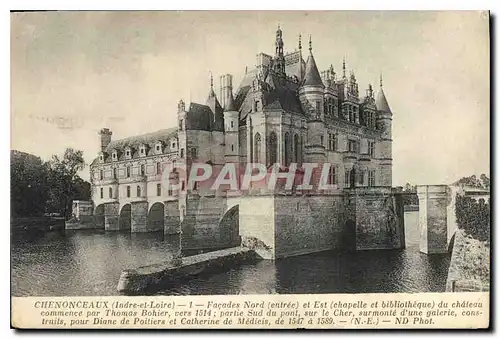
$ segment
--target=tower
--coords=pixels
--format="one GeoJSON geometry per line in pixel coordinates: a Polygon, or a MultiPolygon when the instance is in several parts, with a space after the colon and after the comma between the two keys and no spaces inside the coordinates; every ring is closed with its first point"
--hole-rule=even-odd
{"type": "Polygon", "coordinates": [[[309,45],[309,55],[306,63],[304,79],[299,90],[299,99],[304,112],[307,114],[307,135],[305,149],[305,162],[320,163],[325,163],[325,146],[324,99],[324,85],[320,76],[312,51],[312,42],[310,36],[309,45]]]}
{"type": "Polygon", "coordinates": [[[393,115],[383,90],[382,75],[380,77],[380,88],[375,103],[378,111],[377,124],[381,132],[381,138],[379,150],[380,168],[380,174],[377,186],[392,186],[392,115],[393,115]]]}
{"type": "Polygon", "coordinates": [[[239,113],[235,106],[232,90],[227,93],[227,97],[225,100],[226,104],[224,108],[224,127],[225,135],[224,133],[225,155],[225,162],[234,163],[239,163],[239,113]]]}
{"type": "Polygon", "coordinates": [[[100,141],[100,151],[103,152],[107,147],[110,144],[111,140],[112,133],[109,128],[104,128],[99,131],[100,141]]]}

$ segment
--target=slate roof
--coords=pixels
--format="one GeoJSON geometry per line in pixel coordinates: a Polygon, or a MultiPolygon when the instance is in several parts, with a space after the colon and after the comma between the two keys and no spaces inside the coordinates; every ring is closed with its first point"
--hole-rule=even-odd
{"type": "Polygon", "coordinates": [[[164,129],[154,132],[126,138],[112,141],[110,143],[105,150],[109,154],[111,154],[112,150],[115,149],[122,151],[127,147],[131,147],[135,150],[137,150],[141,144],[146,144],[152,149],[157,142],[161,141],[165,143],[171,138],[177,135],[177,128],[170,128],[168,129],[164,129]]]}
{"type": "Polygon", "coordinates": [[[312,54],[310,54],[307,60],[305,72],[303,85],[306,86],[323,86],[323,83],[317,67],[316,64],[315,60],[312,54]]]}
{"type": "Polygon", "coordinates": [[[376,100],[376,106],[378,110],[383,111],[390,113],[392,113],[392,112],[389,106],[382,87],[381,87],[378,93],[376,100]]]}

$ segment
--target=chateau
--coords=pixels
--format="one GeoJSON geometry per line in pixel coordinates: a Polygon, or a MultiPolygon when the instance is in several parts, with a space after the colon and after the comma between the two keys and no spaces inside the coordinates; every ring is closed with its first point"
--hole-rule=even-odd
{"type": "MultiPolygon", "coordinates": [[[[212,78],[205,103],[186,103],[180,99],[177,109],[177,127],[119,140],[112,140],[112,130],[105,128],[100,131],[100,152],[91,165],[92,202],[96,224],[103,226],[108,230],[129,229],[133,232],[159,230],[164,229],[166,233],[177,233],[184,222],[182,234],[203,234],[209,238],[214,235],[200,230],[209,223],[204,216],[213,215],[213,225],[207,227],[219,235],[225,215],[231,200],[254,196],[276,196],[279,192],[238,192],[233,199],[224,193],[205,191],[196,187],[187,187],[185,177],[173,175],[169,180],[178,183],[178,189],[163,181],[162,172],[176,162],[189,166],[193,163],[207,163],[218,168],[229,162],[244,166],[248,163],[261,163],[269,167],[276,163],[285,168],[296,162],[299,167],[304,163],[331,164],[328,180],[336,188],[328,192],[311,192],[306,195],[291,195],[289,199],[308,199],[315,196],[343,205],[357,189],[388,196],[392,183],[392,113],[382,87],[382,77],[376,96],[372,85],[368,85],[364,93],[360,93],[358,82],[353,71],[347,72],[345,59],[339,75],[331,65],[320,71],[315,61],[311,37],[307,51],[303,50],[300,35],[296,51],[284,54],[283,30],[277,27],[274,56],[259,52],[254,70],[246,68],[244,77],[238,87],[233,87],[233,75],[227,74],[220,76],[220,94],[216,95],[212,78]],[[189,217],[194,218],[189,226],[189,217]]],[[[238,213],[233,213],[232,218],[242,223],[240,200],[238,213]]],[[[344,223],[346,216],[336,211],[340,223],[344,223]]],[[[301,202],[293,204],[299,212],[301,202]]],[[[350,208],[338,207],[344,212],[350,208]]]]}

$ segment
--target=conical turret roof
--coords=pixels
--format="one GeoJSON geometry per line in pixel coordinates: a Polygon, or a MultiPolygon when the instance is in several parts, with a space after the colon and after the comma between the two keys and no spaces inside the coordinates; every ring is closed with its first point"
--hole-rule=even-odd
{"type": "Polygon", "coordinates": [[[305,68],[304,81],[303,85],[306,86],[322,86],[323,84],[322,80],[317,67],[316,64],[315,60],[312,54],[310,54],[307,60],[305,68]]]}
{"type": "Polygon", "coordinates": [[[231,111],[236,111],[236,107],[234,101],[233,95],[232,92],[230,92],[227,99],[227,102],[224,108],[224,111],[228,112],[231,111]]]}
{"type": "Polygon", "coordinates": [[[382,87],[380,87],[380,89],[377,95],[376,101],[375,103],[378,110],[390,113],[392,114],[392,112],[390,108],[387,100],[382,87]]]}

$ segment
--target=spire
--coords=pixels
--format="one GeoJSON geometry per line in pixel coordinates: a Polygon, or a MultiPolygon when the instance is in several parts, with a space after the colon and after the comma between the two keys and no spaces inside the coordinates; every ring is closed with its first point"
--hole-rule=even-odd
{"type": "Polygon", "coordinates": [[[208,96],[208,99],[206,100],[216,97],[213,87],[213,76],[211,70],[210,72],[210,88],[208,96]]]}
{"type": "Polygon", "coordinates": [[[317,67],[316,64],[314,57],[312,54],[311,42],[310,44],[310,49],[311,53],[308,58],[307,61],[305,69],[304,81],[303,85],[306,86],[323,86],[323,83],[317,67]]]}
{"type": "Polygon", "coordinates": [[[383,85],[382,80],[382,74],[380,77],[380,89],[377,96],[376,101],[375,103],[378,110],[381,111],[392,114],[392,112],[388,104],[382,85],[383,85]]]}
{"type": "Polygon", "coordinates": [[[345,80],[346,76],[346,62],[345,57],[344,55],[343,62],[343,77],[345,80]]]}
{"type": "Polygon", "coordinates": [[[298,45],[299,50],[303,49],[302,48],[301,38],[301,34],[299,34],[298,45]]]}

